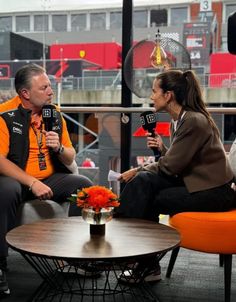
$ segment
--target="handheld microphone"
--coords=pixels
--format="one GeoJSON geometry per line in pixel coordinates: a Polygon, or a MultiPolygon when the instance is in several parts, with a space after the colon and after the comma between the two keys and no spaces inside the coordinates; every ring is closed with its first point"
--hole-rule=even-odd
{"type": "Polygon", "coordinates": [[[47,104],[42,107],[42,116],[44,124],[44,128],[46,131],[50,131],[53,130],[53,127],[55,124],[57,114],[55,105],[51,104],[47,104]]]}
{"type": "MultiPolygon", "coordinates": [[[[157,115],[152,111],[146,111],[140,114],[140,121],[142,126],[144,130],[146,130],[150,133],[152,137],[155,137],[155,129],[157,121],[157,115]]],[[[155,161],[157,162],[161,155],[161,152],[157,149],[159,148],[152,148],[153,154],[154,152],[155,161]]]]}

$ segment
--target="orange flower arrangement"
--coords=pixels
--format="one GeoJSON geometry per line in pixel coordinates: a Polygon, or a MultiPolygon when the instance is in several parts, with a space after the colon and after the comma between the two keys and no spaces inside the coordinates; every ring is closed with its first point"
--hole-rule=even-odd
{"type": "Polygon", "coordinates": [[[76,201],[78,207],[89,208],[93,208],[93,210],[97,213],[99,213],[102,208],[117,207],[120,205],[119,199],[117,195],[110,190],[103,186],[94,185],[96,186],[87,187],[77,191],[77,194],[72,194],[72,198],[76,201]]]}

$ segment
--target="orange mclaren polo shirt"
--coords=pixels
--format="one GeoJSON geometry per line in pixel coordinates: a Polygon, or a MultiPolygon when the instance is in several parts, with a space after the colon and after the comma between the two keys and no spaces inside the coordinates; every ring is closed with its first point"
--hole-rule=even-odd
{"type": "MultiPolygon", "coordinates": [[[[54,168],[50,156],[48,147],[46,146],[45,135],[42,135],[42,152],[44,153],[46,162],[46,170],[40,170],[39,167],[38,157],[39,151],[37,136],[39,139],[40,135],[40,129],[36,128],[38,125],[39,127],[42,120],[40,116],[39,121],[35,121],[31,120],[31,125],[32,123],[36,126],[34,128],[36,129],[37,137],[34,131],[32,127],[29,128],[29,155],[25,170],[25,172],[40,180],[44,179],[48,177],[54,173],[54,168]]],[[[3,118],[0,115],[0,135],[1,139],[0,142],[0,154],[7,157],[9,150],[9,132],[6,124],[3,118]]],[[[16,109],[21,103],[21,99],[17,96],[12,99],[4,103],[0,104],[0,112],[4,112],[10,110],[16,109]]],[[[61,142],[65,147],[72,147],[72,145],[64,118],[62,118],[62,130],[63,128],[61,142]]]]}

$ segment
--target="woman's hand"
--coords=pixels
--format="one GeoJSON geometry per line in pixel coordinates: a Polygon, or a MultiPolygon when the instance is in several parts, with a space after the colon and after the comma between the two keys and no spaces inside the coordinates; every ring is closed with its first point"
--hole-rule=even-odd
{"type": "Polygon", "coordinates": [[[154,148],[158,148],[161,152],[163,148],[164,143],[163,145],[163,142],[161,136],[157,134],[155,137],[152,137],[150,132],[149,134],[148,132],[147,137],[147,147],[151,149],[154,148]]]}
{"type": "Polygon", "coordinates": [[[137,168],[133,168],[129,170],[128,170],[121,174],[121,175],[118,180],[122,181],[127,182],[133,178],[135,175],[136,177],[137,172],[137,168]]]}

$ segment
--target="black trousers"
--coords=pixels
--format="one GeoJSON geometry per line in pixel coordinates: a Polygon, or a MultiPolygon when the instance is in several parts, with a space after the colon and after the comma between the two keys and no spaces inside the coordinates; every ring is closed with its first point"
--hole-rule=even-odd
{"type": "MultiPolygon", "coordinates": [[[[20,204],[26,200],[35,199],[35,196],[24,186],[23,186],[17,181],[10,177],[0,176],[0,257],[6,257],[8,254],[8,247],[5,239],[6,233],[16,226],[16,218],[17,210],[20,204]]],[[[77,189],[91,186],[92,182],[86,177],[81,175],[77,175],[60,173],[56,173],[42,181],[51,188],[53,192],[53,196],[51,199],[59,203],[67,200],[67,199],[71,194],[76,193],[77,189]]]]}
{"type": "Polygon", "coordinates": [[[230,183],[222,186],[207,190],[196,192],[190,194],[180,178],[170,177],[163,174],[156,174],[145,171],[141,171],[132,180],[127,183],[120,195],[121,203],[120,207],[116,209],[117,216],[145,219],[154,221],[158,221],[159,214],[167,214],[172,215],[181,212],[192,211],[196,211],[200,212],[205,211],[214,212],[223,211],[227,211],[236,206],[235,201],[235,192],[231,188],[230,183]]]}

